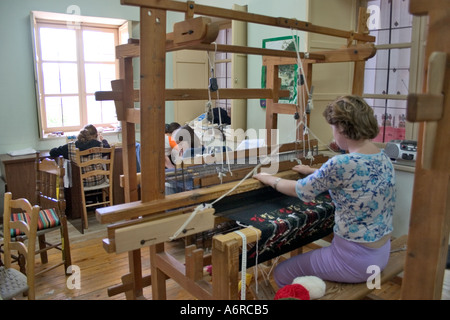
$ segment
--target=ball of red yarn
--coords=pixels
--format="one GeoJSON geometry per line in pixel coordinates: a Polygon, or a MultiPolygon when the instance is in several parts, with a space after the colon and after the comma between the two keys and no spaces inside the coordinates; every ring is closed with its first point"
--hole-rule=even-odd
{"type": "Polygon", "coordinates": [[[310,300],[310,296],[308,290],[303,286],[299,284],[290,284],[292,285],[287,285],[278,290],[274,298],[274,300],[287,299],[310,300]]]}

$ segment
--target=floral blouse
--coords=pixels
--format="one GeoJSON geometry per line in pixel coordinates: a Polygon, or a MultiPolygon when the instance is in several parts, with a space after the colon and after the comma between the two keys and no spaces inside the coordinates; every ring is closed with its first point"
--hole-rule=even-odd
{"type": "Polygon", "coordinates": [[[296,190],[298,197],[305,201],[311,200],[324,191],[328,190],[335,205],[335,220],[334,233],[345,239],[356,242],[374,242],[393,231],[392,219],[395,203],[395,174],[393,166],[387,155],[382,151],[376,154],[366,154],[354,153],[338,155],[328,160],[321,168],[310,175],[297,181],[296,190]]]}

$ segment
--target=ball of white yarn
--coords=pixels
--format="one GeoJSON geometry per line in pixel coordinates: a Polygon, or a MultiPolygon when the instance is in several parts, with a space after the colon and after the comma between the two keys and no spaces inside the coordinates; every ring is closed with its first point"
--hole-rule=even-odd
{"type": "Polygon", "coordinates": [[[311,300],[320,298],[324,295],[326,290],[326,286],[325,282],[321,279],[315,276],[301,276],[303,277],[298,277],[293,280],[292,284],[299,284],[305,287],[308,291],[310,295],[311,300]]]}

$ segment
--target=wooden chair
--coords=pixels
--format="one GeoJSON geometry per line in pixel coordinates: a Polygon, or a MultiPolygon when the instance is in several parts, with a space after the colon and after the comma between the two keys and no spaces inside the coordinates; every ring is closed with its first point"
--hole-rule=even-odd
{"type": "Polygon", "coordinates": [[[109,148],[96,147],[81,151],[77,147],[76,152],[76,164],[79,169],[80,182],[82,206],[83,213],[82,220],[82,232],[88,228],[87,208],[98,206],[105,206],[113,204],[113,177],[114,157],[115,147],[113,146],[109,148]],[[91,203],[86,202],[86,197],[96,197],[101,195],[101,201],[95,201],[91,203]]]}
{"type": "Polygon", "coordinates": [[[28,200],[22,198],[13,200],[11,192],[6,192],[4,198],[4,220],[3,224],[4,230],[4,255],[5,265],[0,268],[0,295],[3,300],[11,299],[20,294],[27,292],[29,300],[35,300],[35,252],[37,233],[37,228],[40,209],[38,205],[32,206],[28,200]],[[17,255],[21,255],[25,257],[26,265],[26,275],[16,269],[11,267],[11,251],[18,251],[17,255]],[[12,213],[13,209],[19,210],[27,216],[26,220],[11,221],[11,216],[15,213],[12,213]],[[27,245],[20,241],[14,241],[11,235],[12,232],[24,234],[27,238],[27,245]]]}
{"type": "Polygon", "coordinates": [[[36,155],[36,203],[40,206],[41,210],[37,233],[39,245],[39,249],[36,253],[40,253],[41,261],[43,264],[48,262],[47,251],[51,249],[56,249],[61,250],[63,261],[43,271],[50,270],[64,264],[64,269],[66,274],[72,274],[67,272],[67,269],[71,264],[70,242],[67,223],[66,210],[66,202],[64,196],[64,177],[65,173],[64,164],[64,160],[62,156],[55,159],[45,158],[41,160],[38,152],[36,155]],[[55,241],[55,243],[49,243],[46,239],[46,234],[59,229],[60,235],[60,241],[55,241]]]}

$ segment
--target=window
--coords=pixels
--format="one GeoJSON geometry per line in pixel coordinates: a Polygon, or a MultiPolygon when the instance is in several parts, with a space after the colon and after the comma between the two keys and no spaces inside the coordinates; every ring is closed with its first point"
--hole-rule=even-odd
{"type": "Polygon", "coordinates": [[[374,141],[379,142],[388,142],[395,139],[406,139],[406,101],[409,90],[411,61],[413,18],[408,9],[409,5],[409,0],[396,1],[384,0],[371,0],[366,2],[371,17],[368,23],[370,34],[376,37],[377,54],[365,63],[364,96],[369,105],[373,106],[380,128],[380,133],[374,141]]]}
{"type": "MultiPolygon", "coordinates": [[[[231,53],[221,52],[217,52],[215,55],[215,74],[219,88],[231,88],[231,53]]],[[[231,45],[232,41],[231,28],[224,29],[220,29],[216,42],[219,44],[224,44],[231,45]]],[[[216,101],[216,106],[222,108],[226,110],[229,117],[231,117],[231,99],[220,99],[216,101]]]]}
{"type": "Polygon", "coordinates": [[[79,131],[83,126],[89,123],[105,129],[113,129],[117,121],[114,101],[95,101],[95,91],[111,91],[111,81],[118,78],[117,62],[115,58],[115,48],[119,41],[119,27],[125,23],[121,20],[115,21],[113,25],[110,18],[107,24],[99,18],[90,18],[90,22],[73,23],[73,17],[69,15],[42,13],[33,13],[35,64],[37,87],[37,98],[41,138],[54,135],[79,131]]]}

